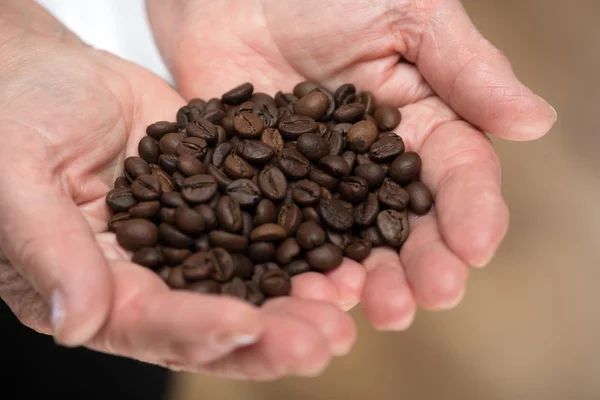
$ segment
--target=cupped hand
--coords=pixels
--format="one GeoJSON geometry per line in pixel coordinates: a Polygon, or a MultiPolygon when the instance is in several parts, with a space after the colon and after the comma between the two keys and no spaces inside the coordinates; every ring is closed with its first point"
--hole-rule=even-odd
{"type": "Polygon", "coordinates": [[[291,91],[295,84],[304,80],[317,82],[332,90],[343,83],[352,82],[361,90],[371,91],[380,101],[400,108],[403,118],[396,131],[404,140],[408,149],[419,152],[423,160],[421,179],[433,191],[436,206],[429,214],[411,220],[411,234],[399,254],[379,248],[361,266],[348,260],[327,279],[310,278],[321,287],[326,285],[346,309],[361,301],[367,317],[379,329],[399,330],[410,326],[418,306],[428,309],[448,309],[458,304],[465,291],[469,266],[483,267],[490,261],[508,229],[509,212],[502,195],[499,159],[484,131],[509,140],[533,140],[547,133],[557,118],[555,111],[516,78],[507,59],[477,32],[458,0],[393,0],[389,1],[281,0],[147,0],[148,12],[158,46],[172,73],[179,90],[186,98],[219,96],[225,91],[246,81],[253,82],[258,92],[291,91]]]}
{"type": "MultiPolygon", "coordinates": [[[[157,274],[128,261],[130,256],[117,245],[113,234],[107,232],[108,210],[104,197],[122,171],[124,158],[137,154],[137,145],[149,124],[161,120],[172,120],[184,101],[168,84],[147,71],[108,54],[88,47],[32,2],[13,2],[1,7],[3,41],[0,47],[0,122],[2,143],[0,152],[0,296],[23,323],[39,332],[53,335],[59,343],[69,346],[83,345],[95,350],[179,369],[209,373],[231,378],[269,379],[286,375],[308,375],[320,372],[331,357],[346,352],[354,340],[354,326],[348,316],[329,302],[296,298],[273,300],[260,309],[235,299],[170,290],[157,274]]],[[[312,288],[316,297],[327,297],[326,288],[312,288]]],[[[302,292],[301,280],[295,290],[302,292]]]]}

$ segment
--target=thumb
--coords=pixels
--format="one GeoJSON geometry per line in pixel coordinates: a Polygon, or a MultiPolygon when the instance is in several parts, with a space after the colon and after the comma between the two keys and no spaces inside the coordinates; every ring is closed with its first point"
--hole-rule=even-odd
{"type": "Polygon", "coordinates": [[[462,117],[481,129],[502,138],[513,140],[533,140],[545,135],[556,121],[556,111],[547,103],[536,95],[518,80],[507,58],[481,35],[469,18],[459,0],[445,0],[434,2],[434,8],[429,11],[430,22],[425,29],[418,52],[417,63],[419,69],[432,88],[462,117]]]}
{"type": "Polygon", "coordinates": [[[51,177],[41,177],[39,171],[9,171],[0,175],[0,185],[3,189],[0,195],[0,246],[12,264],[48,302],[51,308],[51,323],[55,340],[63,345],[74,346],[83,344],[95,336],[107,319],[113,290],[110,272],[106,261],[95,241],[93,233],[74,202],[54,185],[51,177]]]}

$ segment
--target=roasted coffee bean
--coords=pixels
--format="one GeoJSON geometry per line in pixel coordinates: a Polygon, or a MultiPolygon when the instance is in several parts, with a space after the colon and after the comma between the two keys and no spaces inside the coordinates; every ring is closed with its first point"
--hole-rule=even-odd
{"type": "Polygon", "coordinates": [[[138,218],[153,219],[157,216],[160,209],[160,201],[144,201],[146,202],[141,202],[133,206],[129,210],[129,212],[133,218],[138,218]]]}
{"type": "Polygon", "coordinates": [[[158,240],[158,231],[157,226],[145,219],[136,218],[121,222],[116,227],[116,237],[119,244],[124,248],[128,250],[135,251],[145,247],[152,247],[156,245],[158,240]]]}
{"type": "Polygon", "coordinates": [[[262,165],[268,163],[272,159],[275,154],[275,150],[266,144],[260,141],[256,140],[242,140],[239,147],[237,149],[239,155],[248,162],[253,164],[262,165]]]}
{"type": "Polygon", "coordinates": [[[409,206],[412,211],[416,214],[421,215],[426,214],[430,210],[433,203],[432,195],[428,188],[421,182],[416,181],[408,184],[405,189],[409,195],[409,206]]]}
{"type": "Polygon", "coordinates": [[[277,217],[277,208],[274,202],[266,198],[262,198],[259,202],[256,207],[254,215],[253,220],[255,226],[261,225],[267,223],[276,223],[277,217]]]}
{"type": "Polygon", "coordinates": [[[200,174],[204,174],[206,171],[205,165],[192,155],[181,155],[177,160],[177,168],[183,175],[187,177],[200,174]]]}
{"type": "Polygon", "coordinates": [[[208,143],[214,143],[217,137],[217,130],[215,126],[212,122],[205,118],[200,118],[198,121],[190,122],[186,125],[186,129],[188,136],[192,137],[196,137],[200,138],[204,140],[208,143]]]}
{"type": "Polygon", "coordinates": [[[202,116],[204,110],[203,106],[202,109],[198,108],[199,107],[190,106],[189,113],[188,117],[189,121],[194,122],[198,121],[202,116]]]}
{"type": "Polygon", "coordinates": [[[253,174],[253,170],[250,164],[237,154],[231,154],[225,159],[223,168],[226,174],[233,179],[248,179],[252,178],[253,174]]]}
{"type": "Polygon", "coordinates": [[[378,132],[376,125],[368,121],[359,121],[352,126],[347,135],[347,142],[350,149],[358,153],[363,153],[368,151],[371,146],[377,139],[378,132]]]}
{"type": "Polygon", "coordinates": [[[351,171],[350,167],[342,157],[337,155],[327,155],[319,160],[319,165],[322,170],[338,178],[343,177],[349,176],[351,171]]]}
{"type": "Polygon", "coordinates": [[[194,209],[190,208],[186,206],[181,206],[176,209],[174,221],[174,224],[176,228],[189,235],[197,235],[202,232],[205,228],[205,224],[203,216],[198,212],[194,209]]]}
{"type": "Polygon", "coordinates": [[[337,121],[342,122],[353,123],[357,122],[361,120],[365,112],[365,106],[360,103],[352,103],[343,105],[336,110],[333,115],[337,121]]]}
{"type": "Polygon", "coordinates": [[[133,206],[137,203],[137,201],[131,189],[127,188],[115,188],[108,192],[106,196],[106,202],[109,207],[115,212],[124,212],[129,210],[133,206]]]}
{"type": "Polygon", "coordinates": [[[281,155],[278,159],[278,166],[285,175],[291,179],[300,179],[308,175],[311,167],[311,164],[309,160],[297,150],[289,148],[284,148],[281,155]]]}
{"type": "Polygon", "coordinates": [[[409,225],[406,213],[394,210],[383,210],[378,214],[376,222],[377,224],[377,228],[385,242],[389,245],[398,248],[407,240],[409,233],[409,225]]]}
{"type": "Polygon", "coordinates": [[[312,181],[325,188],[331,191],[337,190],[340,180],[332,175],[327,173],[321,169],[313,168],[309,173],[308,178],[312,181]]]}
{"type": "Polygon", "coordinates": [[[326,233],[320,225],[313,221],[306,221],[301,224],[298,229],[296,235],[296,239],[298,244],[303,248],[309,250],[321,246],[325,242],[326,238],[326,233]]]}
{"type": "Polygon", "coordinates": [[[214,230],[217,226],[217,220],[215,212],[213,208],[206,204],[200,204],[194,208],[194,212],[195,211],[202,216],[204,223],[205,230],[214,230]]]}
{"type": "Polygon", "coordinates": [[[241,136],[245,138],[259,138],[264,129],[263,121],[256,115],[250,112],[243,112],[238,115],[234,117],[234,127],[237,133],[241,136]]]}
{"type": "MultiPolygon", "coordinates": [[[[178,110],[176,114],[177,128],[179,128],[174,130],[175,131],[176,131],[180,128],[185,128],[187,124],[189,121],[189,116],[191,107],[189,105],[185,105],[178,110]]],[[[161,138],[159,137],[158,136],[157,140],[161,138]]],[[[164,132],[167,133],[169,132],[164,132]]]]}
{"type": "Polygon", "coordinates": [[[232,233],[222,230],[214,230],[209,233],[210,242],[212,246],[222,247],[229,251],[234,252],[238,252],[245,251],[248,246],[248,238],[245,236],[232,233]]]}
{"type": "Polygon", "coordinates": [[[385,132],[394,130],[399,124],[401,120],[401,113],[397,108],[389,106],[383,105],[376,108],[373,115],[378,126],[381,131],[385,132]]]}
{"type": "Polygon", "coordinates": [[[312,268],[318,271],[328,271],[336,268],[343,262],[343,254],[342,249],[330,243],[326,243],[321,246],[307,252],[306,257],[307,261],[312,268]]]}
{"type": "Polygon", "coordinates": [[[238,298],[244,300],[247,298],[248,293],[248,289],[244,281],[238,277],[234,277],[230,282],[224,283],[221,287],[221,294],[224,295],[233,297],[238,298]]]}
{"type": "Polygon", "coordinates": [[[339,193],[342,199],[348,201],[352,203],[357,203],[365,199],[369,192],[368,184],[367,180],[361,177],[357,176],[350,176],[342,181],[339,185],[339,193]]]}
{"type": "Polygon", "coordinates": [[[115,180],[113,185],[115,189],[121,189],[126,188],[124,189],[130,188],[130,184],[126,177],[121,176],[123,177],[119,177],[115,180]]]}
{"type": "Polygon", "coordinates": [[[153,269],[156,269],[164,265],[164,259],[160,250],[154,247],[146,247],[136,251],[133,255],[132,260],[133,263],[153,269]]]}
{"type": "Polygon", "coordinates": [[[272,260],[275,254],[276,248],[275,244],[273,242],[263,241],[259,241],[249,245],[247,250],[247,254],[254,263],[264,263],[272,260]]]}
{"type": "Polygon", "coordinates": [[[420,172],[422,164],[420,156],[414,152],[406,152],[399,156],[391,163],[389,173],[391,177],[394,181],[402,184],[410,182],[412,179],[417,178],[420,172]]]}
{"type": "Polygon", "coordinates": [[[149,174],[145,174],[139,176],[133,183],[131,187],[132,192],[134,196],[138,199],[142,201],[146,201],[155,200],[159,199],[162,194],[162,188],[160,183],[157,177],[149,174]]]}
{"type": "Polygon", "coordinates": [[[291,281],[289,275],[281,270],[266,270],[262,275],[260,281],[260,287],[266,296],[272,297],[287,296],[291,291],[291,281]]]}
{"type": "Polygon", "coordinates": [[[208,148],[206,153],[202,160],[202,163],[206,166],[210,165],[212,162],[213,155],[214,153],[214,149],[212,148],[208,148]]]}
{"type": "Polygon", "coordinates": [[[300,255],[301,249],[298,243],[295,238],[289,237],[282,242],[277,248],[275,252],[275,259],[279,265],[289,264],[294,258],[300,255]]]}
{"type": "Polygon", "coordinates": [[[306,94],[302,97],[293,105],[293,109],[295,114],[309,117],[314,120],[318,120],[322,118],[327,110],[329,105],[329,99],[324,93],[317,91],[306,94]]]}
{"type": "Polygon", "coordinates": [[[294,114],[286,114],[281,116],[279,122],[278,129],[282,137],[286,140],[297,140],[302,135],[306,133],[315,133],[317,130],[317,125],[314,119],[307,116],[303,116],[294,114]]]}
{"type": "Polygon", "coordinates": [[[287,235],[286,231],[282,225],[271,223],[260,225],[254,228],[250,235],[250,239],[254,242],[261,241],[279,241],[284,239],[287,235]]]}
{"type": "Polygon", "coordinates": [[[368,185],[371,190],[378,188],[382,185],[386,175],[385,171],[382,167],[377,164],[373,163],[367,163],[369,164],[358,165],[354,170],[355,175],[362,178],[366,181],[368,185]]]}
{"type": "Polygon", "coordinates": [[[116,227],[121,223],[128,220],[132,219],[132,215],[128,212],[121,212],[114,214],[111,218],[108,223],[108,228],[110,232],[114,232],[116,231],[116,227]]]}
{"type": "Polygon", "coordinates": [[[321,225],[321,219],[317,211],[314,207],[306,207],[302,209],[302,213],[303,221],[311,221],[315,222],[320,225],[321,225]]]}
{"type": "Polygon", "coordinates": [[[205,107],[207,102],[204,99],[200,98],[192,98],[188,103],[189,106],[198,108],[198,109],[202,111],[205,107]]]}
{"type": "Polygon", "coordinates": [[[176,266],[178,267],[171,268],[168,276],[166,282],[171,289],[183,289],[188,285],[188,281],[185,278],[183,274],[183,266],[176,266]]]}
{"type": "Polygon", "coordinates": [[[304,273],[308,272],[311,270],[310,266],[306,260],[302,259],[297,259],[286,265],[281,269],[285,272],[291,277],[304,273]]]}
{"type": "Polygon", "coordinates": [[[250,180],[246,179],[237,179],[230,183],[224,193],[230,196],[243,208],[252,208],[261,200],[261,194],[260,190],[256,184],[250,180]]]}
{"type": "Polygon", "coordinates": [[[353,124],[349,123],[338,123],[333,126],[333,130],[334,130],[341,133],[345,137],[353,126],[353,124]]]}
{"type": "MultiPolygon", "coordinates": [[[[159,166],[168,174],[172,174],[177,171],[177,164],[178,156],[175,154],[161,154],[158,159],[159,166]]],[[[171,182],[172,184],[172,179],[171,182]]]]}
{"type": "Polygon", "coordinates": [[[221,284],[211,279],[207,279],[205,280],[197,281],[189,284],[185,288],[190,291],[195,293],[202,294],[217,294],[221,293],[221,284]]]}
{"type": "Polygon", "coordinates": [[[288,187],[287,191],[282,203],[285,204],[293,203],[293,188],[294,182],[292,182],[288,187]]]}
{"type": "Polygon", "coordinates": [[[225,142],[218,145],[215,149],[213,153],[212,159],[212,163],[215,167],[220,168],[222,167],[226,158],[231,154],[233,150],[233,146],[231,142],[225,142]]]}
{"type": "Polygon", "coordinates": [[[244,280],[248,280],[251,279],[254,273],[254,264],[250,258],[243,254],[237,253],[231,254],[235,268],[234,276],[238,277],[244,280]]]}
{"type": "Polygon", "coordinates": [[[321,118],[321,120],[326,121],[332,118],[335,107],[336,109],[335,101],[332,94],[327,90],[325,88],[319,87],[312,90],[311,93],[318,92],[319,92],[326,95],[328,99],[328,105],[327,109],[325,113],[321,118]]]}
{"type": "Polygon", "coordinates": [[[278,92],[277,92],[274,98],[275,100],[275,105],[278,107],[286,107],[295,103],[298,99],[298,97],[293,94],[287,93],[283,93],[280,91],[278,92]]]}
{"type": "Polygon", "coordinates": [[[223,104],[233,105],[240,104],[248,100],[252,96],[254,88],[252,84],[247,82],[230,90],[222,95],[221,100],[223,104]]]}
{"type": "Polygon", "coordinates": [[[151,168],[151,174],[157,177],[161,185],[162,191],[164,193],[173,192],[174,188],[172,180],[169,174],[164,171],[159,165],[155,164],[150,164],[151,168]]]}
{"type": "Polygon", "coordinates": [[[405,148],[403,140],[399,136],[395,135],[391,136],[387,135],[383,136],[370,147],[370,158],[379,163],[389,161],[393,159],[404,152],[405,148]]]}
{"type": "Polygon", "coordinates": [[[249,236],[255,226],[252,215],[248,212],[244,211],[243,213],[242,211],[242,218],[243,222],[242,227],[242,235],[247,236],[249,236]]]}
{"type": "Polygon", "coordinates": [[[181,190],[181,188],[183,184],[183,182],[186,178],[187,177],[180,172],[179,171],[175,171],[172,176],[172,180],[173,184],[175,190],[181,190]]]}
{"type": "Polygon", "coordinates": [[[326,142],[321,136],[316,133],[306,133],[298,138],[297,143],[297,150],[310,160],[316,162],[321,158],[329,154],[329,150],[328,146],[326,142]]]}
{"type": "Polygon", "coordinates": [[[312,206],[318,204],[320,197],[320,188],[318,184],[308,179],[304,179],[297,182],[294,186],[292,190],[292,198],[295,203],[301,206],[312,206]]]}
{"type": "Polygon", "coordinates": [[[203,113],[202,114],[202,118],[214,124],[219,123],[226,116],[226,112],[222,110],[216,109],[205,109],[203,113]]]}
{"type": "Polygon", "coordinates": [[[129,157],[125,159],[124,165],[125,171],[125,176],[131,183],[137,179],[140,175],[149,174],[151,173],[150,165],[146,161],[139,157],[129,157]]]}
{"type": "Polygon", "coordinates": [[[212,278],[216,281],[221,282],[225,282],[231,280],[233,276],[235,271],[235,267],[230,253],[225,249],[220,247],[216,247],[209,251],[209,255],[212,261],[213,268],[212,278]]]}
{"type": "Polygon", "coordinates": [[[353,222],[353,208],[351,204],[345,201],[332,199],[329,200],[321,199],[318,210],[321,217],[326,224],[333,229],[340,231],[343,231],[351,229],[353,222]]]}
{"type": "Polygon", "coordinates": [[[376,101],[374,96],[371,92],[367,91],[363,91],[357,95],[356,100],[365,106],[365,115],[371,115],[373,114],[376,107],[376,101]]]}
{"type": "Polygon", "coordinates": [[[273,104],[258,104],[253,108],[252,112],[260,118],[265,128],[275,128],[278,126],[279,118],[278,112],[276,106],[273,104]]]}
{"type": "Polygon", "coordinates": [[[227,187],[233,180],[228,176],[221,170],[211,164],[207,169],[207,173],[214,178],[216,182],[218,187],[221,191],[226,189],[227,187]]]}
{"type": "Polygon", "coordinates": [[[228,138],[226,130],[220,125],[216,125],[215,127],[217,132],[216,139],[216,144],[226,143],[224,142],[226,142],[228,138]]]}
{"type": "Polygon", "coordinates": [[[326,230],[327,241],[333,244],[343,250],[348,245],[352,242],[352,235],[348,232],[341,233],[331,229],[326,230]]]}
{"type": "Polygon", "coordinates": [[[190,155],[196,157],[199,161],[203,158],[206,153],[208,144],[205,140],[199,137],[187,137],[180,142],[176,148],[176,152],[178,156],[186,155],[190,155]]]}
{"type": "Polygon", "coordinates": [[[207,279],[211,277],[215,270],[212,258],[209,252],[199,252],[191,255],[185,259],[182,265],[183,269],[183,274],[186,279],[190,281],[207,279]]]}
{"type": "Polygon", "coordinates": [[[209,251],[211,247],[209,234],[204,234],[195,239],[194,244],[194,249],[198,251],[209,251]]]}
{"type": "Polygon", "coordinates": [[[181,193],[184,199],[189,202],[195,204],[202,203],[210,200],[217,192],[217,182],[212,176],[204,174],[200,174],[185,179],[181,187],[181,193]]]}
{"type": "Polygon", "coordinates": [[[380,210],[379,207],[379,203],[376,195],[370,192],[367,196],[366,200],[365,200],[355,207],[354,212],[354,222],[357,226],[362,227],[366,227],[370,226],[374,223],[377,216],[380,210]]]}
{"type": "Polygon", "coordinates": [[[304,81],[295,85],[293,89],[293,95],[297,97],[298,98],[300,98],[306,95],[319,86],[315,83],[310,81],[304,81]]]}
{"type": "Polygon", "coordinates": [[[331,130],[323,136],[328,148],[328,153],[332,155],[341,155],[344,150],[345,146],[345,140],[342,133],[336,130],[331,130]]]}
{"type": "Polygon", "coordinates": [[[173,154],[173,155],[177,154],[177,147],[185,137],[185,135],[177,132],[178,133],[169,133],[162,137],[159,142],[159,147],[161,154],[173,154]]]}
{"type": "Polygon", "coordinates": [[[177,208],[178,207],[187,205],[187,204],[179,192],[169,192],[167,193],[163,193],[160,200],[161,204],[165,207],[177,208]]]}
{"type": "Polygon", "coordinates": [[[223,229],[230,232],[235,233],[241,232],[243,226],[242,211],[239,204],[231,197],[226,195],[220,197],[215,208],[215,211],[219,225],[223,229]]]}
{"type": "Polygon", "coordinates": [[[272,262],[268,262],[266,263],[260,264],[256,264],[255,266],[254,273],[252,277],[252,281],[258,283],[260,283],[263,274],[267,271],[279,271],[280,269],[278,265],[272,262]]]}
{"type": "Polygon", "coordinates": [[[402,210],[406,208],[410,199],[408,194],[400,185],[388,178],[386,178],[382,186],[378,191],[378,199],[381,204],[385,207],[390,208],[397,210],[402,210]]]}
{"type": "Polygon", "coordinates": [[[376,247],[385,245],[384,240],[381,234],[376,226],[372,226],[366,229],[365,229],[360,232],[360,238],[364,240],[368,241],[372,243],[372,245],[376,247]]]}
{"type": "Polygon", "coordinates": [[[270,95],[266,93],[260,92],[254,92],[250,99],[250,101],[251,101],[257,104],[274,105],[275,107],[275,102],[274,98],[270,95]]]}
{"type": "Polygon", "coordinates": [[[334,96],[335,102],[337,107],[345,105],[354,101],[356,92],[356,87],[352,84],[343,84],[335,91],[334,96]]]}
{"type": "Polygon", "coordinates": [[[205,105],[205,110],[208,109],[216,109],[225,110],[225,108],[220,98],[213,97],[208,100],[205,105]]]}
{"type": "Polygon", "coordinates": [[[350,151],[346,151],[341,154],[342,157],[346,162],[349,166],[351,170],[354,169],[356,162],[356,158],[357,156],[355,152],[348,150],[350,151]]]}
{"type": "Polygon", "coordinates": [[[176,248],[190,248],[193,244],[192,238],[182,232],[170,224],[164,222],[159,225],[158,230],[158,234],[162,242],[168,246],[176,248]]]}
{"type": "Polygon", "coordinates": [[[272,128],[268,128],[263,131],[261,137],[261,141],[269,146],[274,149],[275,153],[279,155],[283,150],[284,145],[284,141],[278,129],[272,128]]]}
{"type": "Polygon", "coordinates": [[[246,281],[245,284],[248,292],[246,297],[247,301],[257,306],[259,306],[263,304],[265,300],[265,295],[261,290],[258,283],[251,281],[246,281]]]}
{"type": "Polygon", "coordinates": [[[277,224],[283,227],[285,232],[287,236],[291,236],[295,235],[298,228],[302,222],[302,213],[299,207],[294,203],[289,203],[283,205],[280,210],[278,216],[277,220],[277,224]]]}
{"type": "Polygon", "coordinates": [[[149,163],[157,163],[159,154],[159,148],[157,140],[149,136],[145,136],[145,137],[141,139],[138,145],[138,152],[140,156],[144,160],[149,163]]]}
{"type": "Polygon", "coordinates": [[[179,128],[178,123],[165,121],[159,121],[149,125],[146,129],[146,134],[156,140],[160,140],[163,136],[169,133],[177,132],[179,128]]]}
{"type": "Polygon", "coordinates": [[[373,160],[371,160],[368,153],[361,153],[357,154],[356,163],[359,165],[373,164],[373,160]]]}
{"type": "Polygon", "coordinates": [[[165,261],[168,265],[174,266],[182,264],[184,260],[192,254],[191,250],[178,248],[166,247],[163,246],[161,249],[162,254],[165,261]]]}
{"type": "Polygon", "coordinates": [[[359,241],[351,244],[347,246],[344,250],[344,255],[349,258],[355,261],[360,262],[367,258],[370,253],[372,249],[372,245],[371,242],[362,240],[364,241],[359,241]]]}
{"type": "Polygon", "coordinates": [[[324,138],[325,136],[331,129],[329,125],[329,123],[317,122],[317,130],[315,133],[324,138]]]}
{"type": "Polygon", "coordinates": [[[175,208],[163,207],[160,211],[160,218],[161,222],[165,222],[170,224],[174,224],[175,218],[175,214],[176,210],[175,208]]]}

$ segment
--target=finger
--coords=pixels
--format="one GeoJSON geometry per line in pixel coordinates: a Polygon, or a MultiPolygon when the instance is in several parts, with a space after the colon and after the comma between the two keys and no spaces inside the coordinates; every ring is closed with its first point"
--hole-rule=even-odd
{"type": "Polygon", "coordinates": [[[365,268],[360,264],[352,260],[345,258],[342,264],[337,268],[325,274],[335,286],[339,297],[339,304],[343,310],[348,311],[355,307],[360,301],[367,274],[365,268]]]}
{"type": "Polygon", "coordinates": [[[556,120],[556,111],[547,103],[536,95],[518,80],[507,58],[481,35],[470,20],[459,0],[433,2],[428,14],[429,22],[422,33],[418,49],[414,60],[425,78],[436,92],[455,110],[464,118],[484,131],[506,139],[517,140],[532,140],[540,137],[548,132],[556,120]]]}
{"type": "Polygon", "coordinates": [[[57,341],[65,345],[72,346],[83,344],[92,338],[104,324],[111,305],[113,286],[110,271],[89,227],[74,203],[56,186],[51,177],[39,172],[39,168],[31,167],[21,160],[19,170],[12,170],[10,165],[5,168],[7,172],[0,177],[0,184],[3,188],[3,194],[0,198],[0,245],[13,265],[34,287],[51,306],[51,321],[53,333],[57,341]]]}
{"type": "Polygon", "coordinates": [[[435,210],[424,216],[411,219],[410,224],[411,232],[400,253],[400,258],[405,270],[406,278],[415,296],[417,303],[422,307],[430,310],[451,309],[459,303],[465,293],[468,275],[468,267],[448,247],[440,235],[435,210]]]}
{"type": "Polygon", "coordinates": [[[351,317],[334,305],[328,302],[304,300],[289,298],[276,298],[265,303],[263,310],[269,311],[272,310],[280,313],[284,315],[295,317],[315,327],[327,338],[331,351],[338,356],[346,354],[350,349],[356,338],[356,332],[354,324],[351,317]]]}
{"type": "Polygon", "coordinates": [[[340,304],[340,298],[336,287],[332,281],[322,274],[315,272],[308,272],[292,277],[292,287],[291,296],[302,299],[328,301],[336,304],[340,304]]]}
{"type": "Polygon", "coordinates": [[[130,357],[138,360],[165,365],[177,365],[187,369],[218,359],[240,347],[251,345],[260,339],[264,326],[260,311],[249,304],[233,298],[219,296],[203,295],[185,291],[170,290],[154,272],[124,261],[116,261],[112,263],[115,276],[115,301],[107,324],[87,346],[100,351],[130,357]]]}
{"type": "Polygon", "coordinates": [[[393,250],[386,248],[375,248],[364,262],[367,273],[367,278],[362,297],[362,304],[367,318],[377,330],[403,330],[409,327],[414,319],[416,311],[416,304],[412,293],[405,276],[398,254],[393,250]]]}

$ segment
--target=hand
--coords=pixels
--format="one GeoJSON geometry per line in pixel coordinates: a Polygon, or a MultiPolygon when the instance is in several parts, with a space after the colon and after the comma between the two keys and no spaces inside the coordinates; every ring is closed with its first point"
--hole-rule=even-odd
{"type": "MultiPolygon", "coordinates": [[[[205,372],[232,378],[271,378],[286,375],[309,375],[319,372],[333,355],[347,352],[354,339],[354,326],[350,318],[330,303],[292,298],[275,300],[258,309],[238,300],[170,290],[155,273],[129,262],[129,258],[106,228],[109,214],[104,198],[115,178],[121,175],[124,158],[137,153],[137,144],[150,123],[160,120],[174,120],[175,113],[184,103],[183,99],[163,81],[149,72],[106,53],[89,48],[34,3],[9,2],[0,6],[0,33],[3,41],[0,47],[0,122],[2,143],[0,152],[0,250],[0,296],[24,324],[44,334],[53,334],[59,343],[70,346],[83,345],[92,349],[174,368],[205,372]]],[[[298,292],[303,290],[302,280],[294,283],[298,292]]]]}
{"type": "Polygon", "coordinates": [[[334,300],[349,308],[361,300],[368,319],[379,329],[404,329],[411,324],[418,305],[426,309],[446,309],[455,306],[464,294],[470,266],[482,267],[490,261],[508,229],[509,213],[501,192],[500,164],[492,145],[482,130],[509,140],[533,140],[547,133],[557,118],[554,110],[517,80],[507,59],[477,32],[458,0],[409,1],[237,0],[218,1],[196,0],[147,0],[148,12],[158,45],[174,76],[177,86],[186,98],[218,96],[226,90],[247,81],[253,82],[257,91],[272,93],[278,90],[289,91],[302,79],[321,83],[331,90],[343,83],[352,82],[361,90],[370,90],[382,101],[400,108],[404,118],[396,132],[404,139],[408,149],[419,152],[423,160],[422,181],[432,189],[437,204],[428,215],[411,220],[412,233],[399,254],[378,248],[364,263],[365,269],[349,260],[329,276],[330,280],[317,282],[321,286],[329,285],[334,300]]]}

